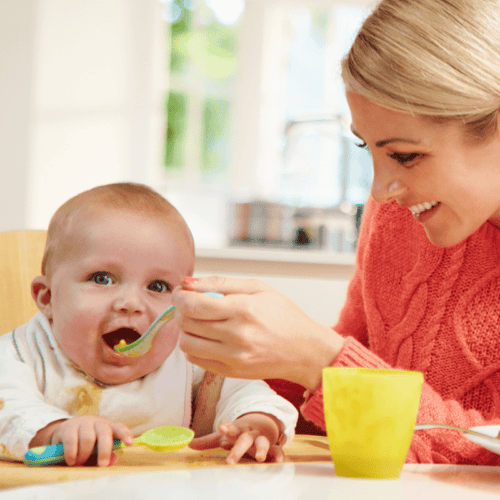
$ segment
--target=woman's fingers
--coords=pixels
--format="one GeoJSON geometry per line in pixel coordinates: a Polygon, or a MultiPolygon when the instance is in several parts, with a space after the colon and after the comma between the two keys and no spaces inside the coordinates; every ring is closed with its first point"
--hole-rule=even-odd
{"type": "Polygon", "coordinates": [[[225,360],[228,355],[232,357],[238,357],[239,350],[238,345],[243,339],[238,339],[233,331],[233,334],[227,333],[225,339],[226,329],[222,327],[217,329],[214,325],[206,324],[204,329],[202,323],[197,327],[184,330],[184,326],[179,324],[182,333],[179,339],[181,349],[185,350],[191,355],[202,358],[210,358],[216,360],[225,360]]]}
{"type": "Polygon", "coordinates": [[[187,291],[178,287],[174,290],[173,302],[178,312],[177,323],[181,331],[179,345],[190,361],[206,369],[225,376],[254,379],[282,378],[314,390],[321,381],[322,368],[330,365],[342,348],[344,340],[330,328],[313,319],[290,299],[260,280],[209,277],[188,284],[194,291],[187,291]],[[226,294],[221,298],[213,298],[199,292],[210,290],[226,294]]]}
{"type": "Polygon", "coordinates": [[[225,295],[234,294],[253,294],[271,289],[271,287],[261,280],[255,279],[246,279],[230,278],[219,276],[209,276],[211,277],[197,278],[185,278],[183,288],[200,292],[206,292],[208,291],[221,293],[225,295]]]}
{"type": "Polygon", "coordinates": [[[218,321],[225,320],[228,316],[228,308],[230,305],[227,299],[230,297],[212,297],[203,293],[196,293],[198,292],[184,290],[179,287],[175,287],[173,294],[173,304],[177,313],[177,317],[184,316],[194,320],[207,320],[218,321]]]}

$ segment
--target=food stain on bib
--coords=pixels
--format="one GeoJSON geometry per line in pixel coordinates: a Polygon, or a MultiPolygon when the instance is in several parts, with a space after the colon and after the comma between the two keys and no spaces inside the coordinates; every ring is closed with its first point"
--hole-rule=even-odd
{"type": "Polygon", "coordinates": [[[71,414],[80,416],[89,415],[95,415],[99,414],[99,407],[102,396],[102,389],[101,389],[90,383],[83,386],[79,386],[69,389],[75,395],[75,399],[71,405],[69,410],[71,414]]]}
{"type": "Polygon", "coordinates": [[[5,458],[18,461],[16,460],[19,460],[11,454],[3,443],[0,443],[0,454],[5,458]]]}

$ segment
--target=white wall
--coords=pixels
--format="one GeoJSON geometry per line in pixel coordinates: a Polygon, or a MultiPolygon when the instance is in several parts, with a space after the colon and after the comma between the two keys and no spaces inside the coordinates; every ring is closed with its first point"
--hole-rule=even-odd
{"type": "Polygon", "coordinates": [[[166,69],[166,24],[162,19],[160,2],[156,0],[92,0],[78,1],[56,0],[17,0],[0,2],[0,26],[2,81],[0,99],[2,107],[0,141],[0,231],[19,228],[46,228],[51,215],[59,205],[76,193],[99,184],[124,180],[146,182],[160,161],[164,127],[163,98],[168,85],[166,69]]]}
{"type": "Polygon", "coordinates": [[[28,173],[28,151],[27,142],[31,127],[31,97],[36,16],[35,9],[36,0],[21,0],[17,1],[0,1],[0,154],[0,231],[24,227],[26,219],[26,208],[28,173]]]}

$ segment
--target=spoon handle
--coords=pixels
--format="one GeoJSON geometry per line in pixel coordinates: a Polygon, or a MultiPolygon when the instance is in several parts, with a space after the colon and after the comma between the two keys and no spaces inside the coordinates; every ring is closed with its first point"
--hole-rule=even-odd
{"type": "Polygon", "coordinates": [[[499,439],[474,430],[459,427],[447,424],[431,423],[423,423],[415,425],[414,430],[422,430],[436,428],[440,428],[454,430],[467,434],[473,435],[490,440],[494,441],[498,445],[500,443],[499,439]]]}
{"type": "MultiPolygon", "coordinates": [[[[65,462],[64,457],[64,450],[62,442],[51,445],[36,447],[29,449],[24,458],[23,463],[29,466],[40,466],[53,465],[65,462]]],[[[124,445],[120,439],[114,439],[113,444],[113,450],[115,450],[123,447],[124,445]]],[[[97,454],[97,444],[93,450],[91,456],[97,454]]]]}

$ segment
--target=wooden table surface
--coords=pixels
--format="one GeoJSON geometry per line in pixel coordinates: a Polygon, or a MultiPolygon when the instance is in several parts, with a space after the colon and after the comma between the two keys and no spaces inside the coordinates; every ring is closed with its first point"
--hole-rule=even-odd
{"type": "MultiPolygon", "coordinates": [[[[168,453],[158,453],[141,446],[120,449],[116,452],[119,458],[118,463],[110,467],[76,467],[58,466],[28,467],[22,463],[4,462],[0,461],[0,489],[28,485],[88,479],[105,476],[145,472],[213,467],[238,467],[257,463],[249,458],[243,458],[237,465],[226,465],[225,458],[229,452],[219,448],[210,450],[196,451],[187,447],[183,449],[168,453]]],[[[326,437],[302,435],[297,435],[285,449],[286,461],[294,463],[331,462],[331,458],[326,437]]]]}

